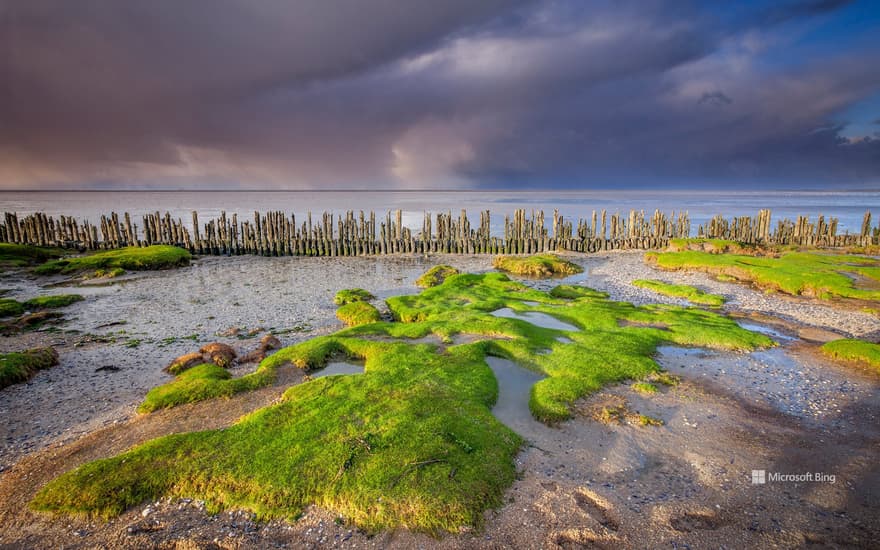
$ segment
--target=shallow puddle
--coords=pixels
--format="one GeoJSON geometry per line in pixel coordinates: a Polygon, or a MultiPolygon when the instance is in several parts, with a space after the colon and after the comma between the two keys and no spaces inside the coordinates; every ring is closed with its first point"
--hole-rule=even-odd
{"type": "Polygon", "coordinates": [[[552,316],[544,313],[531,311],[519,313],[509,308],[501,308],[490,313],[497,317],[516,319],[522,320],[543,328],[567,331],[579,331],[580,329],[573,325],[559,320],[552,316]]]}
{"type": "Polygon", "coordinates": [[[737,321],[737,324],[742,328],[754,332],[760,333],[770,337],[779,343],[791,342],[797,339],[797,338],[789,336],[769,326],[746,321],[737,321]]]}
{"type": "Polygon", "coordinates": [[[535,439],[540,432],[548,430],[546,426],[534,419],[528,407],[531,388],[535,383],[544,378],[544,376],[519,366],[515,363],[507,359],[489,356],[485,359],[493,372],[498,382],[498,398],[492,410],[493,415],[501,422],[522,436],[528,439],[535,439]]]}
{"type": "Polygon", "coordinates": [[[364,370],[364,363],[355,363],[340,361],[334,361],[332,362],[328,362],[325,368],[311,375],[313,378],[317,378],[335,375],[346,375],[363,374],[364,370]]]}

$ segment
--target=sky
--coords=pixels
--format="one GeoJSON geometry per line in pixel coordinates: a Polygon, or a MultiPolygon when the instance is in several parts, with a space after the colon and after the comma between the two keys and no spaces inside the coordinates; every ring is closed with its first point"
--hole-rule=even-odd
{"type": "Polygon", "coordinates": [[[873,0],[694,1],[629,0],[149,0],[0,0],[0,189],[518,189],[717,188],[880,189],[880,2],[873,0]]]}

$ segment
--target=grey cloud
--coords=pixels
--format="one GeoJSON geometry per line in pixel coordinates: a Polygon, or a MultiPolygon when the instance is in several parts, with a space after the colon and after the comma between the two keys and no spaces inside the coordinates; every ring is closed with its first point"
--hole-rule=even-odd
{"type": "MultiPolygon", "coordinates": [[[[0,58],[0,110],[0,185],[181,186],[425,186],[600,185],[618,182],[786,181],[803,182],[876,181],[880,174],[880,140],[850,143],[828,122],[839,111],[880,89],[880,76],[870,69],[878,51],[832,59],[811,59],[768,75],[726,52],[732,29],[719,29],[699,7],[683,2],[616,2],[612,5],[561,0],[552,2],[347,0],[343,2],[301,1],[121,2],[117,1],[47,2],[18,0],[1,11],[4,48],[0,58]]],[[[835,2],[790,3],[776,22],[827,12],[835,2]]]]}

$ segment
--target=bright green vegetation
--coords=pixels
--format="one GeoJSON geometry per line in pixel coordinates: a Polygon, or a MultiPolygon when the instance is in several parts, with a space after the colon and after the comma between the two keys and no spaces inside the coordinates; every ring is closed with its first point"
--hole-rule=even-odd
{"type": "Polygon", "coordinates": [[[608,293],[594,290],[588,287],[576,285],[558,285],[549,292],[551,297],[564,299],[593,298],[601,299],[609,297],[608,293]]]}
{"type": "Polygon", "coordinates": [[[356,302],[367,302],[375,299],[375,296],[363,289],[359,288],[354,288],[352,289],[344,289],[337,292],[334,298],[334,303],[337,305],[344,305],[356,302]]]}
{"type": "Polygon", "coordinates": [[[434,346],[370,341],[336,336],[319,338],[282,351],[288,361],[307,363],[333,350],[366,360],[365,375],[323,377],[287,389],[280,403],[254,412],[227,429],[166,436],[152,441],[113,458],[91,462],[56,479],[41,490],[31,504],[35,509],[112,516],[145,500],[164,495],[198,496],[207,499],[212,510],[235,506],[253,509],[260,518],[294,517],[310,502],[330,509],[368,531],[401,526],[434,533],[480,523],[485,508],[500,505],[503,491],[515,478],[514,456],[522,440],[493,417],[490,410],[498,388],[478,345],[456,346],[439,356],[434,346]]]}
{"type": "Polygon", "coordinates": [[[65,307],[77,302],[84,300],[83,296],[76,294],[66,294],[64,295],[49,295],[34,298],[27,300],[23,304],[27,310],[52,309],[65,307]]]}
{"type": "Polygon", "coordinates": [[[497,269],[514,274],[538,277],[548,277],[556,275],[568,275],[580,273],[584,270],[578,265],[560,258],[553,254],[539,254],[530,256],[498,256],[493,259],[493,266],[497,269]]]}
{"type": "Polygon", "coordinates": [[[71,294],[66,295],[50,295],[33,298],[22,302],[12,299],[6,298],[0,299],[0,317],[5,317],[21,315],[26,311],[32,311],[65,307],[79,301],[84,299],[81,295],[71,294]]]}
{"type": "Polygon", "coordinates": [[[0,389],[16,383],[27,381],[40,370],[55,366],[58,362],[58,356],[53,348],[36,348],[25,351],[0,354],[0,389]]]}
{"type": "Polygon", "coordinates": [[[443,283],[447,277],[459,274],[459,271],[454,267],[447,265],[438,265],[431,268],[419,277],[414,284],[421,288],[429,288],[437,286],[443,283]]]}
{"type": "Polygon", "coordinates": [[[648,395],[657,393],[657,387],[653,384],[646,382],[636,382],[631,385],[632,389],[642,394],[648,395]]]}
{"type": "Polygon", "coordinates": [[[870,368],[880,374],[880,344],[872,343],[855,339],[840,339],[825,343],[820,349],[823,353],[835,359],[854,362],[870,368]]]}
{"type": "Polygon", "coordinates": [[[690,285],[684,285],[668,284],[658,280],[638,279],[631,282],[634,286],[648,289],[663,295],[674,297],[684,298],[695,304],[719,307],[725,303],[726,299],[720,295],[706,293],[690,285]]]}
{"type": "Polygon", "coordinates": [[[762,288],[783,292],[788,294],[813,296],[823,299],[843,298],[863,300],[880,300],[880,290],[856,287],[854,276],[880,281],[880,264],[878,260],[861,256],[792,252],[783,254],[778,257],[729,254],[716,254],[691,250],[679,252],[645,253],[646,261],[656,264],[660,268],[670,270],[693,270],[733,277],[741,281],[751,282],[762,288]]]}
{"type": "Polygon", "coordinates": [[[111,270],[118,268],[125,270],[152,270],[165,269],[187,265],[191,259],[190,253],[184,249],[178,247],[166,245],[154,245],[146,247],[133,247],[104,251],[86,255],[50,261],[36,268],[35,272],[39,274],[73,273],[82,271],[111,270]]]}
{"type": "Polygon", "coordinates": [[[16,300],[7,298],[0,299],[0,317],[6,317],[15,316],[23,314],[25,310],[24,305],[16,300]]]}
{"type": "Polygon", "coordinates": [[[729,319],[707,310],[660,305],[640,306],[612,301],[602,294],[572,286],[557,292],[563,299],[524,286],[499,273],[455,275],[417,295],[390,298],[387,303],[397,321],[363,324],[287,347],[262,361],[254,373],[236,379],[210,364],[186,370],[171,383],[151,391],[141,411],[243,391],[274,382],[276,368],[290,364],[311,372],[336,359],[365,360],[364,374],[316,378],[288,389],[280,402],[250,414],[226,429],[165,436],[114,457],[88,463],[52,481],[38,493],[31,505],[38,510],[111,516],[139,503],[166,495],[205,499],[212,511],[235,506],[253,510],[261,518],[296,517],[308,503],[324,507],[369,531],[400,527],[435,533],[481,523],[485,509],[496,506],[515,475],[514,456],[523,441],[490,413],[499,387],[485,359],[489,355],[504,357],[547,376],[533,387],[529,407],[536,417],[549,423],[570,417],[571,403],[607,384],[645,377],[660,370],[651,357],[658,345],[672,343],[743,351],[774,344],[768,337],[745,330],[729,319]],[[491,312],[502,307],[544,313],[582,328],[574,332],[543,328],[520,319],[494,316],[491,312]],[[412,342],[428,335],[438,336],[447,346],[412,342]],[[458,334],[471,335],[467,343],[453,345],[458,334]]]}
{"type": "Polygon", "coordinates": [[[7,243],[0,243],[0,266],[22,267],[39,264],[48,260],[61,257],[64,253],[63,249],[36,247],[35,246],[7,243]]]}
{"type": "Polygon", "coordinates": [[[205,363],[180,371],[173,381],[149,390],[143,403],[139,406],[138,412],[147,413],[162,409],[218,397],[229,397],[238,393],[254,390],[270,384],[274,381],[276,364],[267,363],[271,357],[263,361],[255,372],[233,379],[227,370],[212,363],[205,363]]]}
{"type": "Polygon", "coordinates": [[[348,326],[354,326],[377,322],[381,320],[380,312],[372,305],[366,302],[356,301],[340,306],[337,310],[336,317],[348,326]]]}

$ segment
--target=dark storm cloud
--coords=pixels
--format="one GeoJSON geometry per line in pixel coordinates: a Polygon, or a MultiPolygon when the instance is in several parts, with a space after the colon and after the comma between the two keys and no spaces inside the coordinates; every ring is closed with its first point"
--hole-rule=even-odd
{"type": "Polygon", "coordinates": [[[842,2],[799,2],[753,13],[752,19],[772,28],[727,23],[717,14],[683,2],[552,2],[371,0],[282,2],[237,0],[129,2],[114,1],[42,2],[19,0],[1,6],[0,76],[0,185],[5,186],[365,186],[598,185],[621,182],[773,181],[779,183],[876,182],[880,173],[880,140],[845,140],[831,121],[838,112],[880,90],[875,50],[799,58],[770,70],[762,57],[776,38],[771,24],[832,12],[842,2]]]}

